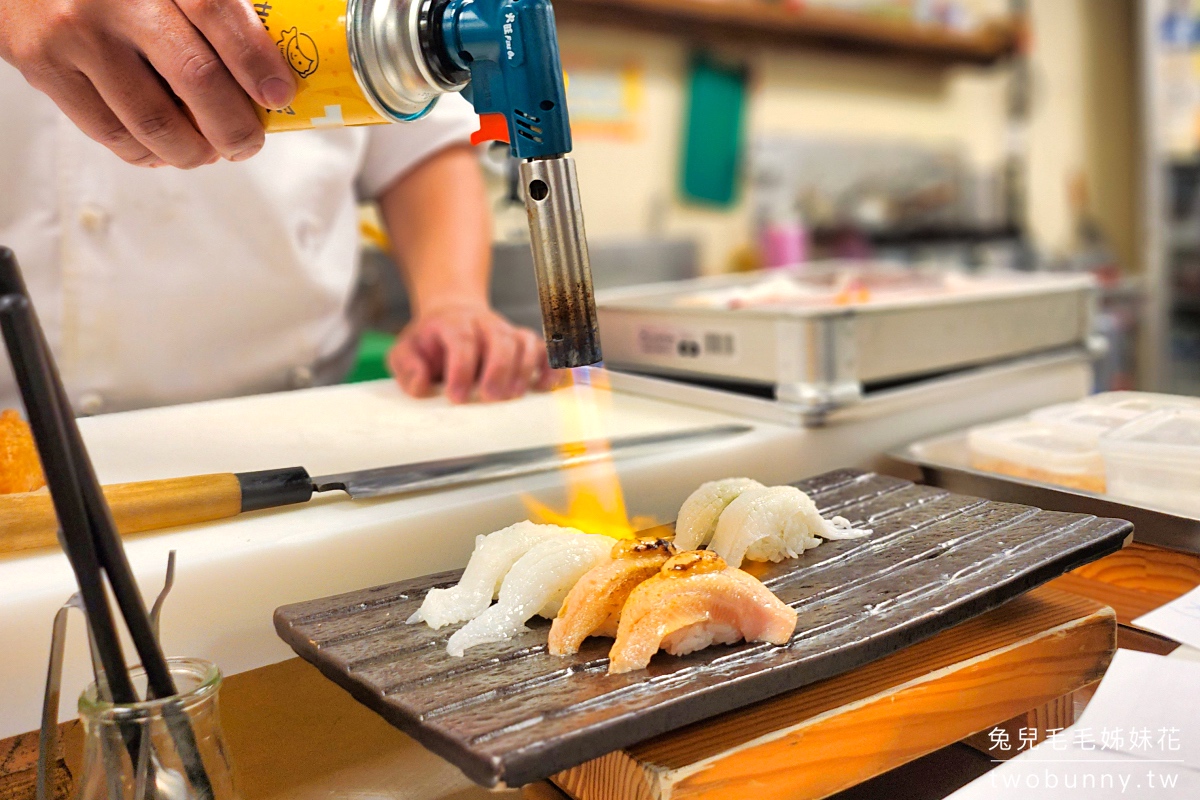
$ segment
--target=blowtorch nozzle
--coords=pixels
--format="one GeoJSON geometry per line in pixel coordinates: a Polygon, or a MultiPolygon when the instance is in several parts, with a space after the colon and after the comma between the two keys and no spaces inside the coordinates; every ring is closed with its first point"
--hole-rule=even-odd
{"type": "Polygon", "coordinates": [[[588,253],[574,161],[565,155],[521,161],[520,173],[524,189],[545,339],[551,366],[555,368],[572,368],[597,363],[602,359],[588,253]]]}
{"type": "Polygon", "coordinates": [[[520,175],[525,195],[545,338],[551,367],[570,368],[597,363],[601,358],[591,273],[574,162],[564,154],[571,152],[571,132],[566,105],[566,91],[551,0],[403,0],[422,3],[417,25],[428,71],[444,77],[445,85],[470,80],[460,89],[481,117],[481,128],[472,138],[473,143],[499,138],[509,143],[511,155],[521,160],[520,175]]]}

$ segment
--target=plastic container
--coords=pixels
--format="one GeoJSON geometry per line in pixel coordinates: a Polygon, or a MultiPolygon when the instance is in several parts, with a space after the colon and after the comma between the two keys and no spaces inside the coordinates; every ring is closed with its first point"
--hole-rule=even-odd
{"type": "Polygon", "coordinates": [[[1057,432],[1054,428],[1031,420],[1022,419],[974,428],[968,432],[968,442],[972,467],[979,470],[1004,474],[1019,478],[1101,493],[1105,490],[1104,464],[1097,446],[1057,432]]]}
{"type": "Polygon", "coordinates": [[[1189,515],[1200,519],[1200,404],[1190,406],[1163,409],[1146,414],[1102,437],[1099,444],[1105,465],[1109,494],[1120,499],[1189,515]]]}
{"type": "Polygon", "coordinates": [[[1096,450],[1101,436],[1137,418],[1144,412],[1119,404],[1093,403],[1083,401],[1050,406],[1036,410],[1029,415],[1030,420],[1050,428],[1056,433],[1096,450]]]}
{"type": "Polygon", "coordinates": [[[1118,391],[1096,394],[1083,399],[1081,404],[1102,406],[1113,409],[1142,413],[1146,413],[1168,408],[1200,408],[1200,398],[1169,394],[1129,391],[1118,391]]]}

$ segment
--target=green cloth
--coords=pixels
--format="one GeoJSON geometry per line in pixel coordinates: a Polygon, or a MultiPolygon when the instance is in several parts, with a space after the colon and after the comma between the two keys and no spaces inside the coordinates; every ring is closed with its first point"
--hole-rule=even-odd
{"type": "Polygon", "coordinates": [[[376,331],[365,331],[360,339],[353,369],[345,380],[346,384],[376,380],[389,377],[390,373],[387,366],[387,355],[397,337],[393,334],[376,331]]]}
{"type": "Polygon", "coordinates": [[[722,64],[706,53],[698,52],[691,57],[688,107],[685,120],[680,181],[681,194],[684,200],[725,207],[732,205],[736,198],[743,154],[744,123],[748,70],[744,65],[722,64]]]}

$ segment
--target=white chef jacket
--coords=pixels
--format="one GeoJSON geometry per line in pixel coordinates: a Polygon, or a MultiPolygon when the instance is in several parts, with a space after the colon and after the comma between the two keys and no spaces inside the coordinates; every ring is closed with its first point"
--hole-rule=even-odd
{"type": "MultiPolygon", "coordinates": [[[[357,200],[374,197],[417,162],[452,143],[466,140],[478,122],[469,105],[458,96],[443,97],[431,115],[415,123],[271,134],[261,152],[246,162],[217,164],[190,171],[131,167],[83,134],[44,95],[29,87],[16,70],[0,61],[0,243],[14,250],[76,412],[86,414],[278,390],[306,384],[334,359],[344,363],[354,338],[346,307],[356,284],[359,242],[357,200]]],[[[7,359],[0,356],[0,408],[19,405],[7,359]]]]}

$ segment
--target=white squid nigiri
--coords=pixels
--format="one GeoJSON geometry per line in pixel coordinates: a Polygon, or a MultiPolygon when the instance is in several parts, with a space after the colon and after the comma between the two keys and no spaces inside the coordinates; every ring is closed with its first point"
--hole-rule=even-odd
{"type": "Polygon", "coordinates": [[[535,615],[551,618],[555,617],[570,590],[585,573],[609,557],[614,545],[614,539],[601,535],[577,533],[556,536],[537,544],[517,560],[504,579],[499,591],[498,602],[485,610],[452,635],[447,643],[447,652],[453,656],[461,656],[466,649],[481,644],[507,640],[526,630],[525,623],[535,615]]]}
{"type": "Polygon", "coordinates": [[[499,590],[504,578],[518,559],[535,546],[551,537],[567,534],[580,534],[576,529],[523,521],[490,534],[477,536],[475,548],[458,584],[444,589],[436,588],[429,591],[419,609],[408,618],[407,623],[425,622],[434,629],[473,618],[487,609],[499,590]]]}
{"type": "Polygon", "coordinates": [[[685,500],[678,513],[674,543],[678,551],[682,552],[701,548],[710,542],[715,532],[720,517],[727,506],[748,489],[764,488],[760,482],[747,478],[727,478],[704,483],[685,500]]]}
{"type": "Polygon", "coordinates": [[[822,539],[849,539],[869,535],[870,531],[852,529],[846,520],[837,517],[833,523],[822,518],[815,504],[803,491],[790,486],[746,490],[727,507],[721,516],[709,548],[719,554],[730,566],[737,567],[746,559],[757,561],[778,561],[796,556],[819,545],[822,539]]]}

